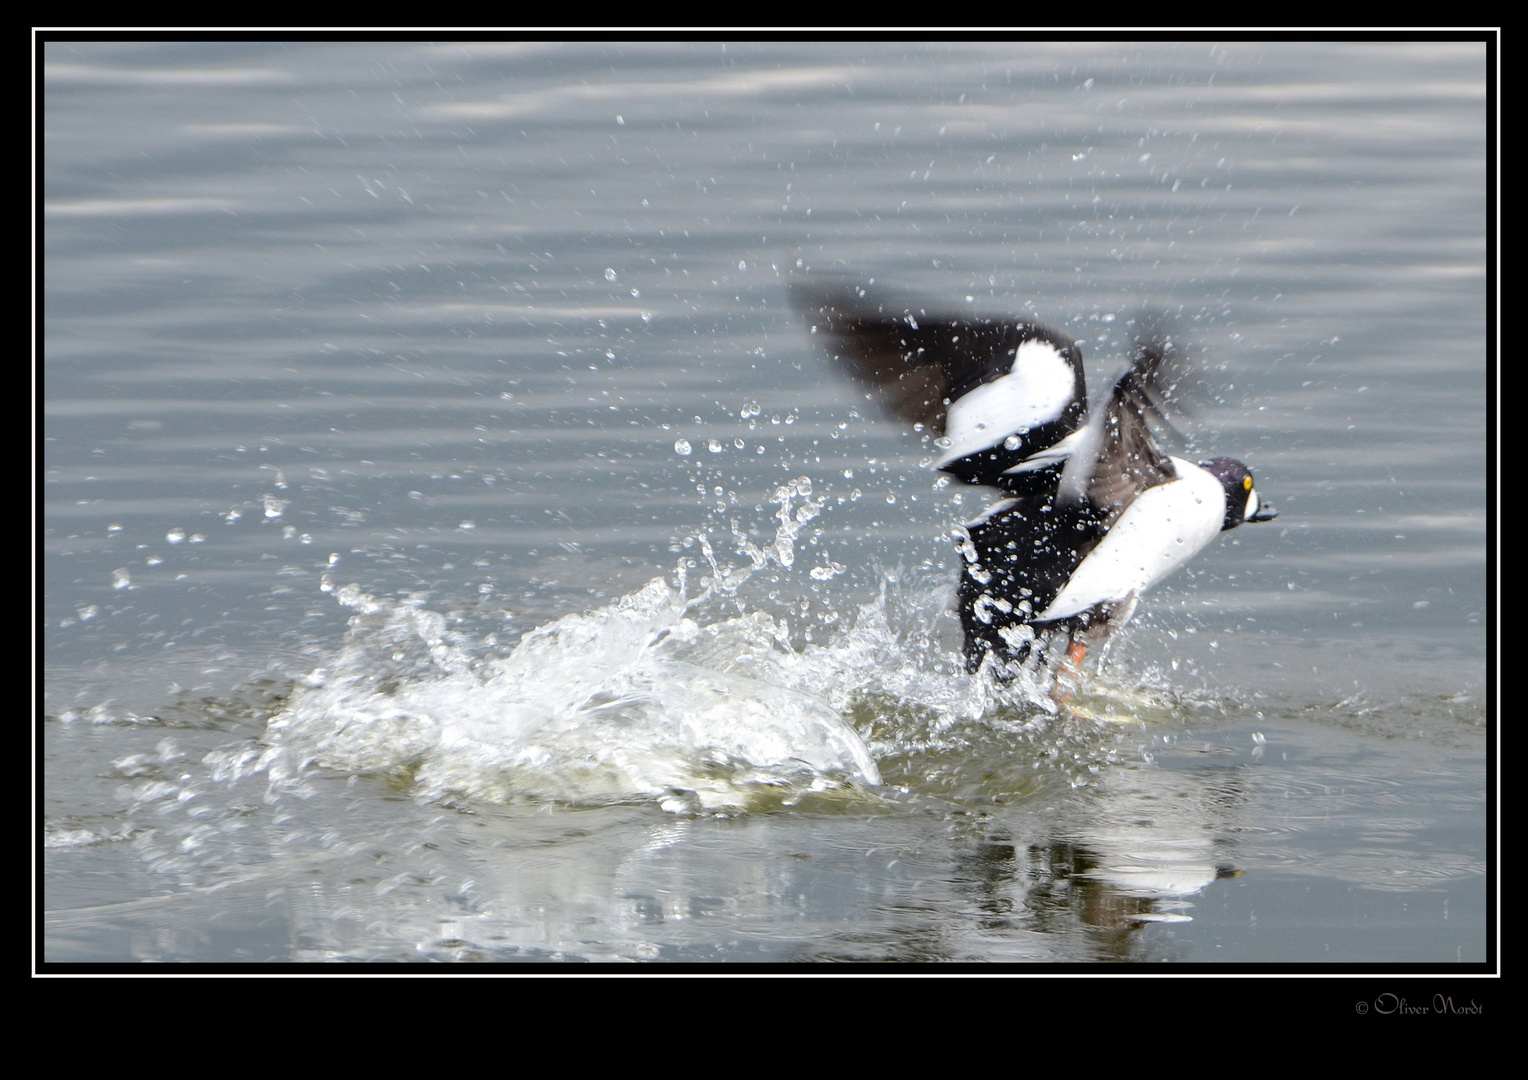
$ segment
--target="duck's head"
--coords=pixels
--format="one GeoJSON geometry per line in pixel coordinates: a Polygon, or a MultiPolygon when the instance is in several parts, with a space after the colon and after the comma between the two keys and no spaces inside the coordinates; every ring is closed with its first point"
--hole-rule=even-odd
{"type": "Polygon", "coordinates": [[[1258,522],[1271,520],[1279,514],[1272,506],[1263,502],[1256,492],[1252,474],[1242,462],[1229,458],[1216,458],[1200,463],[1201,467],[1216,476],[1222,483],[1226,497],[1226,512],[1221,531],[1231,529],[1244,522],[1258,522]]]}

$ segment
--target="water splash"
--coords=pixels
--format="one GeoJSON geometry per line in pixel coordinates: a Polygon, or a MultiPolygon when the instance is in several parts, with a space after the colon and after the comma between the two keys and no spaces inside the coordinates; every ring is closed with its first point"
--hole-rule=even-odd
{"type": "Polygon", "coordinates": [[[820,696],[757,676],[770,668],[756,659],[786,648],[784,628],[758,613],[702,628],[689,615],[695,604],[660,578],[609,606],[556,620],[527,634],[506,657],[485,659],[448,630],[444,617],[417,604],[379,601],[350,586],[339,590],[339,600],[356,610],[345,646],[332,663],[310,675],[310,688],[268,724],[265,749],[224,763],[221,779],[264,771],[274,786],[296,782],[315,770],[408,776],[424,798],[547,798],[580,803],[655,797],[668,810],[712,810],[791,800],[806,792],[863,792],[880,784],[879,770],[860,736],[820,696]]]}
{"type": "Polygon", "coordinates": [[[673,582],[658,578],[599,610],[560,617],[525,634],[507,655],[459,630],[419,599],[376,599],[354,585],[325,588],[353,612],[344,645],[269,723],[262,744],[220,752],[209,758],[214,780],[231,781],[263,772],[273,795],[324,774],[380,774],[394,777],[420,798],[437,801],[546,799],[582,804],[650,799],[675,812],[724,812],[794,805],[808,795],[852,801],[881,798],[882,758],[902,763],[910,751],[966,744],[954,728],[979,723],[1032,743],[1057,714],[1045,671],[1022,672],[1006,685],[965,672],[947,586],[887,571],[878,596],[841,616],[829,641],[793,646],[788,618],[749,608],[738,589],[766,568],[772,583],[792,571],[799,533],[826,505],[805,475],[774,489],[774,538],[755,544],[735,519],[730,530],[739,565],[726,563],[703,530],[687,538],[705,562],[697,596],[686,592],[697,560],[681,555],[673,582]]]}
{"type": "Polygon", "coordinates": [[[881,784],[879,771],[860,734],[814,689],[784,676],[792,654],[788,626],[761,612],[744,613],[703,626],[703,612],[715,599],[730,598],[753,573],[767,566],[791,567],[798,531],[821,511],[822,500],[811,500],[811,480],[803,476],[775,490],[778,525],[772,544],[755,546],[734,522],[733,535],[748,564],[731,567],[716,555],[705,532],[695,538],[710,570],[697,597],[686,597],[686,560],[681,559],[674,586],[660,578],[596,611],[565,616],[527,633],[507,656],[491,656],[418,601],[380,601],[353,585],[335,590],[336,599],[354,611],[341,653],[309,676],[307,688],[268,724],[264,747],[231,754],[214,765],[221,780],[264,771],[273,787],[295,784],[317,771],[391,774],[407,778],[424,798],[549,798],[580,803],[654,797],[668,810],[712,810],[791,801],[806,792],[863,793],[881,784]]]}

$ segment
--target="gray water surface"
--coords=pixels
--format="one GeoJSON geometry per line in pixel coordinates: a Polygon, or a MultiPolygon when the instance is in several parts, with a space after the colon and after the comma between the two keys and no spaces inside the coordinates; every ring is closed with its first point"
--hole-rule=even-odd
{"type": "Polygon", "coordinates": [[[1473,43],[422,44],[50,42],[43,48],[42,850],[43,960],[864,960],[1437,963],[1487,960],[1486,51],[1473,43]],[[937,308],[1034,317],[1079,339],[1095,393],[1126,361],[1136,314],[1165,309],[1205,352],[1207,394],[1184,425],[1189,455],[1242,457],[1280,519],[1227,535],[1151,594],[1092,674],[1074,715],[1050,715],[1048,697],[966,677],[949,603],[959,559],[947,536],[990,496],[941,479],[929,440],[883,417],[831,368],[786,298],[785,280],[800,266],[846,273],[937,308]]]}

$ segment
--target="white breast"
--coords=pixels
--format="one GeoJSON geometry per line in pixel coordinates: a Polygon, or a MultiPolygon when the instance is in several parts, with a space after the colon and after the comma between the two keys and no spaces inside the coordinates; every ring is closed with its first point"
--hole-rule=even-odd
{"type": "Polygon", "coordinates": [[[1179,479],[1145,490],[1127,507],[1103,539],[1083,561],[1065,587],[1035,621],[1052,621],[1076,615],[1098,604],[1119,601],[1138,594],[1170,575],[1210,542],[1221,529],[1226,509],[1225,492],[1219,480],[1211,473],[1185,460],[1173,458],[1179,479]]]}

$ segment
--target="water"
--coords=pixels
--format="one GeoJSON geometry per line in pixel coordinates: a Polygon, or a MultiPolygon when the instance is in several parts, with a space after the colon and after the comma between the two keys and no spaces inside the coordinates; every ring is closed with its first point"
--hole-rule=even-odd
{"type": "Polygon", "coordinates": [[[1487,958],[1485,49],[1459,44],[468,45],[52,43],[44,47],[43,848],[44,960],[804,960],[1478,962],[1487,958]],[[1063,327],[1083,344],[1095,393],[1125,361],[1133,312],[1166,308],[1205,350],[1211,393],[1186,424],[1193,454],[1242,457],[1282,517],[1226,536],[1147,598],[1065,711],[1038,680],[997,687],[962,671],[950,530],[986,502],[928,467],[938,448],[886,419],[831,369],[786,301],[785,278],[798,264],[843,269],[941,307],[1025,315],[1063,327]]]}

